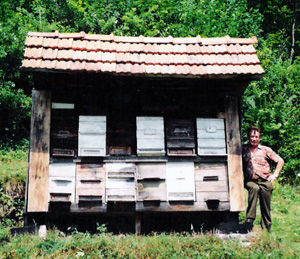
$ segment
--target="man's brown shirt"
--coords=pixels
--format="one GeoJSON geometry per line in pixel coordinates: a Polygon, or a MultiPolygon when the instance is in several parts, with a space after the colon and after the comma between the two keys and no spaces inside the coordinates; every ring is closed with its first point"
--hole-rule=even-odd
{"type": "Polygon", "coordinates": [[[254,152],[250,152],[250,145],[247,145],[243,147],[243,168],[246,180],[254,179],[258,179],[260,177],[264,179],[266,179],[271,175],[270,172],[270,166],[267,159],[269,159],[275,162],[276,164],[281,159],[279,155],[278,155],[270,148],[266,146],[260,145],[258,145],[258,149],[254,152]]]}

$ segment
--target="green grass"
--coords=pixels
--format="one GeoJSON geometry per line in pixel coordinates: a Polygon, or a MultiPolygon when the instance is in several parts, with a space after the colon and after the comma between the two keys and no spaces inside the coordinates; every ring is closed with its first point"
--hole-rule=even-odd
{"type": "MultiPolygon", "coordinates": [[[[222,240],[210,234],[191,233],[175,233],[171,234],[155,233],[147,236],[125,235],[115,235],[105,232],[105,227],[100,225],[98,234],[82,233],[73,229],[72,234],[67,234],[55,229],[49,230],[46,239],[41,238],[36,235],[29,235],[11,236],[8,228],[20,225],[18,216],[13,220],[3,216],[0,225],[0,258],[108,258],[297,258],[300,253],[300,186],[281,185],[276,183],[272,198],[272,213],[273,225],[270,233],[261,230],[259,226],[260,216],[259,212],[254,227],[256,235],[248,240],[252,244],[246,247],[238,239],[222,240]]],[[[27,157],[26,150],[21,151],[0,152],[0,186],[1,190],[0,197],[2,206],[4,201],[18,212],[23,205],[17,197],[19,191],[23,192],[27,168],[27,157]],[[12,193],[15,197],[11,198],[12,193]]],[[[243,211],[240,216],[242,222],[246,216],[243,211]]]]}

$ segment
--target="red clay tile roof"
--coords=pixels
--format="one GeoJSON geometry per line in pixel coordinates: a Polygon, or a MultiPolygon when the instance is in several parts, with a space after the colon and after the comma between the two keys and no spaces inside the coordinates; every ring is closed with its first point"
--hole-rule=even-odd
{"type": "Polygon", "coordinates": [[[61,33],[57,32],[49,33],[29,32],[26,38],[24,58],[22,65],[22,69],[45,71],[65,71],[106,72],[120,74],[165,75],[173,75],[199,77],[220,76],[261,76],[264,72],[253,45],[257,43],[256,37],[248,38],[232,38],[228,36],[216,38],[201,38],[200,36],[188,38],[174,38],[170,36],[162,38],[156,37],[130,37],[107,35],[85,34],[84,32],[76,33],[61,33]]]}

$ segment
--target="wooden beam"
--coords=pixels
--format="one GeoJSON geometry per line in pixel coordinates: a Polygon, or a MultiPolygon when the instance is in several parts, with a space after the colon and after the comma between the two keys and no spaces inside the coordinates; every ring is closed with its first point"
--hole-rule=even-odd
{"type": "Polygon", "coordinates": [[[135,233],[138,235],[140,235],[142,230],[142,213],[138,212],[135,215],[135,233]]]}
{"type": "Polygon", "coordinates": [[[49,185],[48,181],[49,175],[49,152],[50,130],[51,95],[50,91],[44,91],[32,90],[32,110],[31,121],[30,144],[30,151],[28,185],[28,197],[27,212],[48,212],[48,191],[49,185]]]}
{"type": "Polygon", "coordinates": [[[244,197],[243,179],[242,162],[242,149],[240,129],[239,110],[239,96],[227,96],[225,101],[226,105],[226,129],[227,139],[228,161],[228,171],[229,183],[230,205],[230,211],[241,211],[245,210],[244,197]]]}
{"type": "Polygon", "coordinates": [[[137,202],[136,205],[136,211],[139,212],[191,212],[212,211],[228,211],[229,209],[229,202],[217,201],[213,201],[212,199],[212,202],[216,202],[215,206],[210,207],[210,201],[204,202],[206,201],[192,202],[193,203],[185,202],[173,202],[175,203],[169,202],[157,202],[155,205],[155,202],[150,203],[152,202],[147,203],[143,202],[137,202]]]}

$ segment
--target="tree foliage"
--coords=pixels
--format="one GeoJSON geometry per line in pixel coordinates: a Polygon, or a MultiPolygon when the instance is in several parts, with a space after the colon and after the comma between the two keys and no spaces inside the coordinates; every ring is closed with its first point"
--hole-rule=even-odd
{"type": "Polygon", "coordinates": [[[297,175],[300,171],[299,152],[299,93],[300,89],[299,74],[299,59],[300,47],[299,34],[300,30],[299,19],[299,4],[297,0],[252,1],[241,0],[103,0],[2,0],[0,4],[0,78],[0,147],[15,147],[22,144],[24,139],[28,139],[30,108],[29,90],[32,85],[30,76],[20,73],[19,69],[22,59],[25,38],[28,31],[42,31],[49,32],[57,30],[61,32],[73,32],[84,31],[88,33],[124,35],[129,36],[163,36],[184,37],[188,36],[217,37],[228,35],[232,37],[249,37],[256,35],[259,39],[258,54],[264,68],[267,72],[261,81],[253,82],[247,89],[244,97],[243,108],[244,115],[243,124],[244,133],[247,126],[251,124],[256,124],[262,127],[264,135],[262,140],[281,154],[287,162],[284,169],[283,178],[295,180],[297,175]]]}

